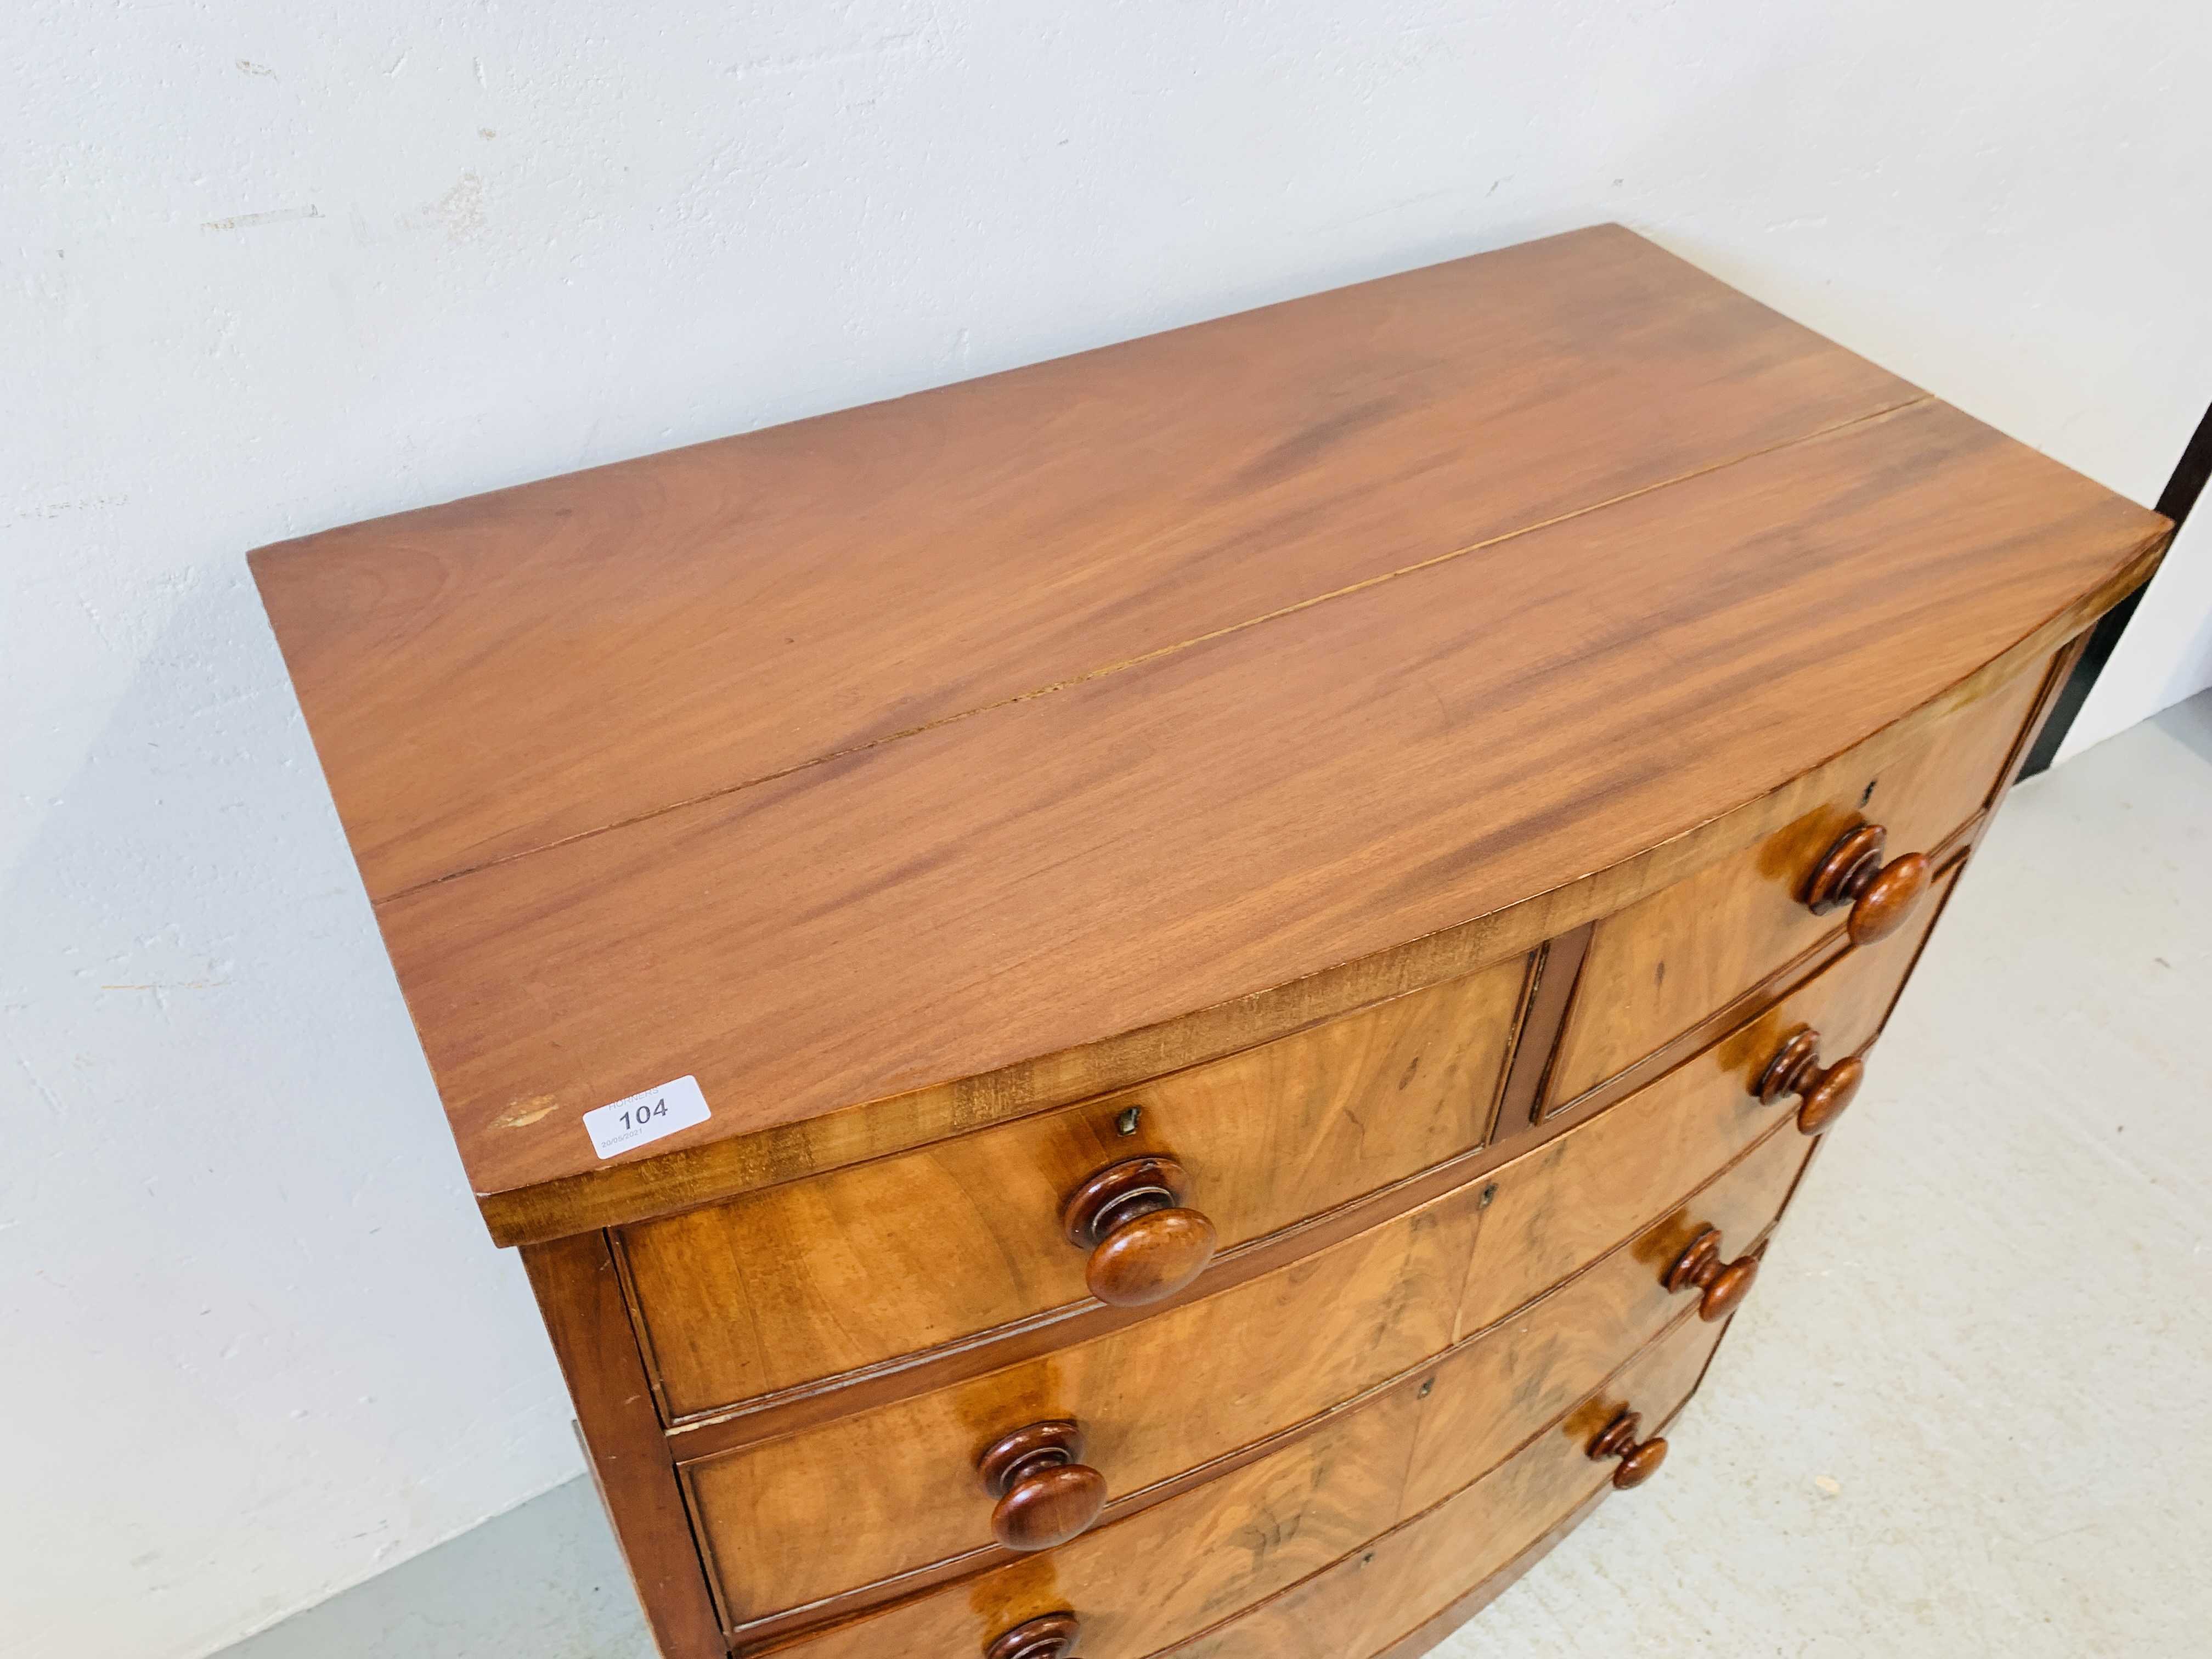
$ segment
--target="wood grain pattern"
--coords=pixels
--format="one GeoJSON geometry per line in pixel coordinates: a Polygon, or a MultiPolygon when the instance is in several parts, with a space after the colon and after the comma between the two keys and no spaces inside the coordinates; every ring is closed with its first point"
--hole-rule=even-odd
{"type": "Polygon", "coordinates": [[[1397,1516],[1399,1484],[1420,1401],[1414,1388],[1401,1386],[1347,1412],[1279,1451],[1036,1559],[1014,1561],[860,1617],[776,1650],[802,1659],[877,1659],[884,1655],[962,1655],[980,1651],[996,1632],[1064,1605],[1084,1621],[1084,1659],[1146,1655],[1313,1571],[1389,1526],[1397,1516]]]}
{"type": "Polygon", "coordinates": [[[1665,1288],[1666,1270],[1690,1239],[1709,1226],[1751,1240],[1765,1237],[1808,1162],[1808,1145],[1784,1121],[1754,1144],[1719,1175],[1670,1205],[1592,1266],[1483,1330],[1436,1365],[1430,1410],[1424,1415],[1404,1487],[1406,1512],[1418,1511],[1471,1481],[1506,1455],[1532,1428],[1566,1406],[1684,1311],[1684,1304],[1665,1288]]]}
{"type": "Polygon", "coordinates": [[[1084,1297],[1086,1252],[1070,1245],[1061,1228],[1062,1201],[1093,1170],[1139,1154],[1171,1154],[1191,1176],[1190,1201],[1211,1218],[1224,1247],[1243,1243],[1480,1145],[1492,1110],[1526,969],[1516,960],[1133,1090],[624,1231],[621,1248],[671,1420],[957,1339],[1084,1297]]]}
{"type": "Polygon", "coordinates": [[[265,548],[253,562],[371,893],[380,898],[421,882],[684,802],[1144,656],[1326,592],[1914,399],[1917,391],[1618,228],[1601,227],[850,410],[265,548]]]}
{"type": "Polygon", "coordinates": [[[1794,1103],[1778,1096],[1780,1104],[1759,1104],[1759,1088],[1770,1066],[1793,1039],[1811,1030],[1820,1033],[1820,1050],[1832,1061],[1862,1054],[1881,1030],[1963,866],[1963,853],[1937,872],[1928,902],[1908,926],[1876,945],[1847,950],[1821,971],[1671,1073],[1665,1081],[1680,1089],[1700,1089],[1706,1080],[1724,1076],[1753,1110],[1794,1116],[1794,1103]]]}
{"type": "Polygon", "coordinates": [[[1612,1493],[1609,1486],[1601,1487],[1532,1544],[1526,1547],[1508,1562],[1370,1659],[1419,1659],[1501,1595],[1559,1544],[1612,1493]]]}
{"type": "Polygon", "coordinates": [[[2154,567],[2171,526],[1608,228],[926,394],[260,550],[252,560],[475,1188],[496,1239],[520,1242],[643,1601],[671,1659],[768,1650],[1085,1653],[1410,1652],[1614,1485],[1637,1484],[1755,1270],[1761,1241],[1832,1120],[2051,688],[2051,659],[2154,567]],[[588,1109],[689,1073],[713,1107],[705,1123],[602,1161],[579,1122],[588,1109]]]}
{"type": "MultiPolygon", "coordinates": [[[[770,1127],[636,1163],[618,1163],[532,1188],[478,1196],[495,1239],[509,1243],[560,1235],[576,1228],[669,1212],[932,1142],[988,1122],[1013,1118],[1231,1053],[1457,975],[1579,930],[1800,818],[1834,794],[1841,779],[1878,775],[1892,759],[1915,752],[1926,729],[2048,657],[2048,646],[2071,636],[2079,650],[2078,628],[2155,566],[2155,550],[1958,686],[1822,767],[1695,830],[1586,878],[1466,923],[1253,995],[1071,1049],[790,1125],[770,1127]]],[[[1565,1119],[1588,1116],[1711,1039],[1700,1030],[1662,1053],[1663,1066],[1635,1067],[1559,1112],[1565,1119]]],[[[1757,1004],[1763,990],[1710,1027],[1718,1033],[1757,1004]]],[[[1840,932],[1827,944],[1839,951],[1847,941],[1840,932]]]]}
{"type": "MultiPolygon", "coordinates": [[[[1374,1656],[1372,1659],[1418,1659],[1485,1607],[1584,1518],[1605,1494],[1602,1489],[1519,1554],[1509,1565],[1448,1602],[1437,1612],[1374,1656]]],[[[2046,682],[2039,706],[2004,772],[2003,782],[2008,786],[2073,665],[2084,641],[2078,637],[2073,647],[2060,653],[2046,682]]],[[[1972,828],[1971,840],[1978,842],[1991,815],[1985,812],[1972,828]]],[[[1938,893],[1929,911],[1940,908],[1948,890],[1938,893]]],[[[1927,926],[1933,927],[1933,914],[1927,918],[1927,926]]]]}
{"type": "Polygon", "coordinates": [[[1575,1130],[1495,1171],[1487,1180],[1494,1193],[1484,1219],[1480,1253],[1462,1295],[1458,1324],[1465,1330],[1486,1327],[1607,1250],[1764,1134],[1785,1114],[1745,1094],[1731,1073],[1692,1064],[1671,1073],[1575,1130]]]}
{"type": "Polygon", "coordinates": [[[592,1233],[524,1249],[523,1261],[579,1416],[579,1429],[636,1591],[664,1659],[718,1659],[727,1651],[667,1444],[660,1432],[611,1255],[603,1235],[592,1233]]]}
{"type": "Polygon", "coordinates": [[[1002,1433],[1031,1421],[1064,1417],[1081,1424],[1091,1462],[1116,1496],[1133,1492],[1348,1399],[1446,1346],[1479,1214],[1474,1193],[1464,1190],[1264,1278],[1159,1313],[1131,1328],[957,1385],[683,1467],[726,1610],[738,1624],[989,1547],[989,1501],[973,1470],[978,1450],[1002,1433]],[[872,1470],[866,1482],[823,1484],[814,1474],[858,1459],[872,1470]]]}
{"type": "Polygon", "coordinates": [[[1875,775],[1841,778],[1832,796],[1769,837],[1600,923],[1583,964],[1581,993],[1553,1075],[1553,1103],[1570,1102],[1686,1029],[1839,927],[1842,916],[1814,915],[1802,902],[1805,882],[1845,830],[1869,815],[1883,819],[1893,854],[1932,850],[1950,838],[1990,799],[2045,683],[2040,669],[2026,672],[1924,732],[1917,752],[1893,758],[1875,775]]]}
{"type": "MultiPolygon", "coordinates": [[[[1146,1312],[1080,1304],[997,1329],[985,1337],[892,1361],[684,1420],[674,1434],[689,1462],[797,1431],[854,1412],[974,1378],[1020,1360],[1035,1359],[1139,1322],[1146,1312]]],[[[1460,1156],[1291,1227],[1226,1251],[1188,1297],[1210,1294],[1275,1271],[1310,1253],[1331,1247],[1528,1155],[1534,1146],[1575,1132],[1636,1091],[1615,1080],[1523,1134],[1460,1156]]],[[[1641,1088],[1746,1025],[1788,994],[1826,998],[1830,992],[1807,984],[1832,957],[1822,956],[1798,963],[1757,988],[1723,1017],[1697,1028],[1694,1042],[1660,1052],[1656,1063],[1621,1075],[1641,1088]]],[[[1893,952],[1888,957],[1863,957],[1848,979],[1863,986],[1854,998],[1872,1006],[1855,1017],[1856,1029],[1870,1036],[1877,1028],[1907,959],[1893,952]]],[[[1966,855],[1962,837],[1940,863],[1948,876],[1966,855]]],[[[1552,1044],[1537,1030],[1523,1038],[1548,1051],[1552,1044]]],[[[1553,1037],[1564,1005],[1546,1017],[1553,1037]]],[[[1759,1041],[1767,1041],[1771,1025],[1756,1027],[1759,1041]]],[[[1923,930],[1934,915],[1933,907],[1921,918],[1923,930]]]]}
{"type": "MultiPolygon", "coordinates": [[[[690,1490],[711,1558],[723,1563],[722,1602],[739,1624],[987,1547],[988,1497],[971,1474],[978,1446],[1032,1420],[1065,1419],[1081,1424],[1091,1462],[1116,1495],[1131,1494],[1336,1406],[1498,1320],[1653,1223],[1785,1115],[1743,1097],[1735,1078],[1700,1075],[1690,1091],[1662,1084],[1492,1175],[1285,1268],[1040,1358],[684,1465],[690,1490]],[[812,1480],[809,1472],[859,1462],[874,1471],[865,1489],[812,1480]]],[[[1624,1352],[1619,1314],[1581,1303],[1609,1280],[1595,1272],[1531,1312],[1495,1353],[1508,1372],[1473,1390],[1480,1400],[1543,1397],[1545,1374],[1599,1376],[1624,1352]],[[1595,1341],[1602,1350],[1596,1372],[1564,1364],[1561,1353],[1595,1341]]],[[[1701,1228],[1719,1225],[1747,1237],[1762,1228],[1807,1151],[1794,1133],[1771,1157],[1777,1181],[1765,1211],[1681,1218],[1620,1269],[1653,1329],[1674,1312],[1664,1272],[1701,1228]]],[[[1466,1428],[1425,1458],[1431,1471],[1451,1471],[1485,1434],[1466,1428]]]]}
{"type": "Polygon", "coordinates": [[[411,893],[380,907],[386,936],[480,1193],[533,1184],[595,1167],[580,1112],[678,1075],[696,1074],[716,1116],[665,1143],[683,1148],[1062,1051],[1384,951],[1609,868],[1772,790],[1972,673],[2157,541],[2147,516],[1946,409],[1924,405],[1707,475],[1100,679],[411,893]],[[1881,654],[1805,652],[1776,624],[1810,611],[1881,640],[1881,654]]]}
{"type": "Polygon", "coordinates": [[[1517,1039],[1501,1097],[1492,1139],[1504,1145],[1532,1135],[1542,1121],[1547,1085],[1556,1060],[1581,969],[1595,924],[1586,923],[1547,942],[1533,957],[1529,985],[1524,999],[1522,1034],[1517,1039]]]}
{"type": "Polygon", "coordinates": [[[866,1654],[960,1652],[981,1649],[995,1632],[1065,1605],[1079,1612],[1090,1659],[1144,1655],[1211,1625],[1306,1575],[1433,1501],[1439,1479],[1465,1485],[1487,1472],[1592,1389],[1683,1310],[1663,1290],[1661,1259],[1698,1217],[1717,1217],[1754,1239],[1772,1222],[1808,1154],[1795,1135],[1774,1135],[1648,1231],[1535,1307],[1290,1438],[1277,1449],[1056,1549],[1048,1561],[1015,1560],[848,1620],[781,1650],[814,1659],[855,1659],[866,1654]],[[1415,1472],[1425,1458],[1445,1473],[1415,1472]]]}
{"type": "Polygon", "coordinates": [[[1489,1477],[1456,1493],[1228,1624],[1162,1652],[1179,1659],[1347,1659],[1377,1653],[1443,1607],[1474,1591],[1611,1483],[1609,1470],[1586,1456],[1589,1437],[1632,1403],[1652,1423],[1675,1416],[1702,1376],[1723,1329],[1690,1317],[1680,1321],[1595,1395],[1489,1477]]]}
{"type": "MultiPolygon", "coordinates": [[[[1852,947],[1847,932],[1838,930],[1673,1040],[1571,1101],[1547,1110],[1538,1121],[1548,1132],[1596,1115],[1692,1058],[1847,954],[1852,947]]],[[[1972,820],[1931,859],[1932,869],[1949,872],[1966,858],[1991,816],[1985,811],[1972,820]]],[[[1923,933],[1933,907],[1925,907],[1915,919],[1923,933]]]]}
{"type": "Polygon", "coordinates": [[[1955,861],[1942,872],[1934,899],[1905,930],[1872,945],[1854,948],[1684,1063],[1571,1131],[1500,1168],[1492,1177],[1497,1192],[1483,1224],[1482,1258],[1468,1279],[1461,1323],[1469,1328],[1489,1323],[1624,1236],[1669,1194],[1688,1190],[1706,1172],[1789,1115],[1785,1108],[1760,1101],[1757,1087],[1773,1055],[1796,1034],[1814,1024],[1828,1033],[1833,1054],[1853,1054],[1873,1040],[1893,1003],[1959,867],[1955,861]]]}

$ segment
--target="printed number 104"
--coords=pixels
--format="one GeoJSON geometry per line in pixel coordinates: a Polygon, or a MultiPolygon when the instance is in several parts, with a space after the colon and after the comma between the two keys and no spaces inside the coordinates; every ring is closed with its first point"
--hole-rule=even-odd
{"type": "Polygon", "coordinates": [[[649,1121],[654,1118],[664,1118],[668,1115],[665,1098],[659,1098],[648,1104],[626,1110],[622,1115],[621,1121],[623,1131],[627,1132],[645,1127],[649,1121]]]}

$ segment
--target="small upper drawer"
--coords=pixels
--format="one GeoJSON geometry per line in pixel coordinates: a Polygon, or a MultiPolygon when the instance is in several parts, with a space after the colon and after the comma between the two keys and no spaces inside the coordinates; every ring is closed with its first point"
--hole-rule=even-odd
{"type": "Polygon", "coordinates": [[[1151,1157],[1180,1170],[1183,1203],[1208,1219],[1218,1249],[1261,1237],[1478,1146],[1488,1133],[1526,975],[1519,958],[1123,1092],[895,1156],[765,1189],[728,1203],[623,1229],[619,1237],[645,1341],[672,1420],[957,1340],[1083,1298],[1093,1248],[1070,1242],[1062,1210],[1091,1176],[1151,1157]]]}
{"type": "MultiPolygon", "coordinates": [[[[1687,1192],[1755,1139],[1771,1133],[1785,1106],[1803,1111],[1803,1096],[1829,1068],[1855,1054],[1876,1034],[1905,978],[1954,872],[1946,869],[1931,901],[1910,926],[1886,940],[1852,951],[1689,1060],[1585,1121],[1493,1170],[1474,1263],[1461,1298],[1458,1328],[1470,1331],[1490,1324],[1604,1252],[1647,1220],[1669,1195],[1687,1192]],[[1761,1098],[1761,1083],[1795,1039],[1802,1060],[1794,1074],[1761,1098]]],[[[1853,1074],[1844,1073],[1826,1097],[1847,1104],[1853,1074]]]]}
{"type": "Polygon", "coordinates": [[[1989,801],[2046,678],[2039,667],[2022,673],[1902,744],[1879,734],[1863,747],[1865,768],[1837,767],[1835,792],[1782,830],[1599,922],[1581,969],[1572,1011],[1547,1092],[1548,1109],[1563,1106],[1713,1016],[1844,925],[1849,908],[1838,905],[1816,915],[1806,901],[1816,872],[1855,825],[1876,824],[1886,831],[1882,858],[1933,853],[1989,801]]]}

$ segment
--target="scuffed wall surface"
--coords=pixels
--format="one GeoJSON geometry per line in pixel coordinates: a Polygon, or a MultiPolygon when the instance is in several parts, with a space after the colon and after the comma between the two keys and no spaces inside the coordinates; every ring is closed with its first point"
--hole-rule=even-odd
{"type": "MultiPolygon", "coordinates": [[[[0,1113],[9,1142],[0,1197],[0,1656],[192,1659],[572,1474],[566,1404],[515,1262],[485,1242],[242,561],[246,549],[284,536],[962,377],[1602,219],[1617,219],[2139,500],[2154,495],[2212,388],[2201,287],[2212,251],[2204,12],[2162,3],[764,3],[99,6],[21,0],[0,17],[0,1113]]],[[[2212,547],[2160,576],[2166,654],[2123,656],[2100,696],[2120,724],[2183,692],[2212,598],[2212,547]]]]}

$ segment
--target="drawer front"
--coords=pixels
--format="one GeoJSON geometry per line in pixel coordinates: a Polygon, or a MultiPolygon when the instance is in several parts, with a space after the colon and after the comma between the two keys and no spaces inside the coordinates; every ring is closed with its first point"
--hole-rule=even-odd
{"type": "MultiPolygon", "coordinates": [[[[1719,1338],[1719,1329],[1692,1319],[1674,1327],[1583,1403],[1488,1476],[1234,1620],[1168,1650],[1177,1659],[1368,1659],[1478,1590],[1606,1488],[1612,1466],[1592,1463],[1586,1453],[1591,1440],[1624,1409],[1641,1413],[1647,1435],[1674,1414],[1694,1391],[1719,1338]]],[[[1695,1455],[1686,1436],[1680,1455],[1695,1455]]]]}
{"type": "MultiPolygon", "coordinates": [[[[1524,1158],[1305,1260],[1044,1358],[688,1465],[694,1508],[731,1617],[740,1624],[989,1547],[991,1501],[975,1470],[978,1453],[997,1437],[1032,1423],[1073,1418],[1085,1433],[1085,1461],[1104,1474],[1109,1493],[1127,1495],[1285,1430],[1430,1359],[1490,1322],[1466,1311],[1499,1298],[1469,1294],[1468,1261],[1486,1285],[1525,1285],[1522,1302],[1615,1244],[1607,1268],[1581,1274],[1531,1309],[1455,1352],[1445,1398],[1468,1397],[1509,1423],[1566,1403],[1552,1376],[1596,1377],[1666,1319],[1675,1304],[1658,1285],[1666,1263],[1706,1224],[1741,1249],[1778,1206],[1809,1144],[1789,1127],[1743,1163],[1725,1213],[1669,1213],[1777,1120],[1777,1110],[1746,1106],[1733,1079],[1708,1079],[1699,1098],[1636,1097],[1524,1158]],[[1586,1203],[1620,1220],[1587,1255],[1553,1273],[1547,1218],[1586,1203]],[[1547,1264],[1531,1272],[1505,1259],[1534,1249],[1547,1264]],[[1640,1249],[1623,1242],[1660,1220],[1640,1249]],[[1492,1238],[1489,1215],[1510,1218],[1492,1238]]],[[[1502,1447],[1478,1424],[1427,1454],[1437,1480],[1502,1447]]]]}
{"type": "Polygon", "coordinates": [[[1811,1155],[1811,1144],[1787,1123],[1777,1127],[1729,1168],[1586,1271],[1451,1352],[1435,1368],[1431,1400],[1405,1479],[1403,1513],[1419,1511],[1480,1476],[1553,1413],[1565,1408],[1693,1300],[1696,1291],[1668,1292],[1665,1283],[1669,1269],[1697,1236],[1710,1228],[1721,1232],[1724,1254],[1734,1257],[1750,1249],[1774,1222],[1811,1155]]]}
{"type": "Polygon", "coordinates": [[[1446,1348],[1480,1213],[1475,1189],[1463,1188],[1303,1260],[1139,1322],[1027,1362],[687,1465],[684,1470],[702,1540],[731,1620],[738,1624],[992,1546],[992,1499],[976,1471],[979,1454],[999,1437],[1031,1424],[1073,1418],[1085,1435],[1085,1462],[1104,1475],[1109,1495],[1127,1495],[1301,1421],[1446,1348]]]}
{"type": "Polygon", "coordinates": [[[1990,797],[2038,698],[2045,674],[2037,668],[2020,674],[1979,701],[1952,714],[1913,744],[1909,753],[1881,760],[1880,738],[1868,744],[1868,773],[1848,772],[1835,797],[1766,839],[1600,922],[1591,939],[1547,1097],[1553,1107],[1571,1101],[1718,1012],[1843,926],[1841,911],[1816,917],[1802,901],[1808,876],[1843,832],[1864,819],[1887,829],[1887,856],[1932,852],[1968,822],[1990,797]]]}
{"type": "Polygon", "coordinates": [[[1770,1129],[1791,1109],[1788,1099],[1762,1104],[1755,1091],[1761,1074],[1790,1037],[1810,1029],[1820,1034],[1820,1055],[1830,1062],[1858,1050],[1878,1031],[1955,874],[1946,872],[1911,926],[1875,945],[1853,949],[1797,989],[1681,1065],[1575,1128],[1493,1171],[1494,1197],[1483,1222],[1480,1252],[1466,1283],[1458,1324],[1472,1331],[1498,1319],[1642,1224],[1654,1212],[1770,1129]]]}
{"type": "Polygon", "coordinates": [[[1189,1175],[1188,1204],[1209,1218],[1221,1249],[1256,1238],[1480,1146],[1494,1109],[1527,972],[1520,958],[1124,1092],[902,1155],[767,1189],[744,1200],[623,1230],[622,1247],[643,1335],[672,1420],[910,1354],[1084,1298],[1087,1252],[1069,1242],[1060,1218],[1065,1198],[1096,1170],[1146,1153],[1171,1156],[1189,1175]]]}
{"type": "Polygon", "coordinates": [[[1689,1305],[1660,1286],[1664,1266],[1702,1226],[1714,1225],[1748,1243],[1779,1211],[1808,1152],[1801,1137],[1774,1135],[1648,1233],[1503,1328],[1477,1337],[1425,1375],[1407,1380],[1249,1463],[1056,1548],[1046,1557],[1024,1558],[854,1620],[781,1651],[808,1659],[873,1659],[883,1654],[977,1653],[1005,1630],[1064,1608],[1079,1614],[1086,1659],[1134,1659],[1203,1630],[1293,1583],[1504,1462],[1521,1444],[1590,1394],[1622,1360],[1689,1305]]]}

